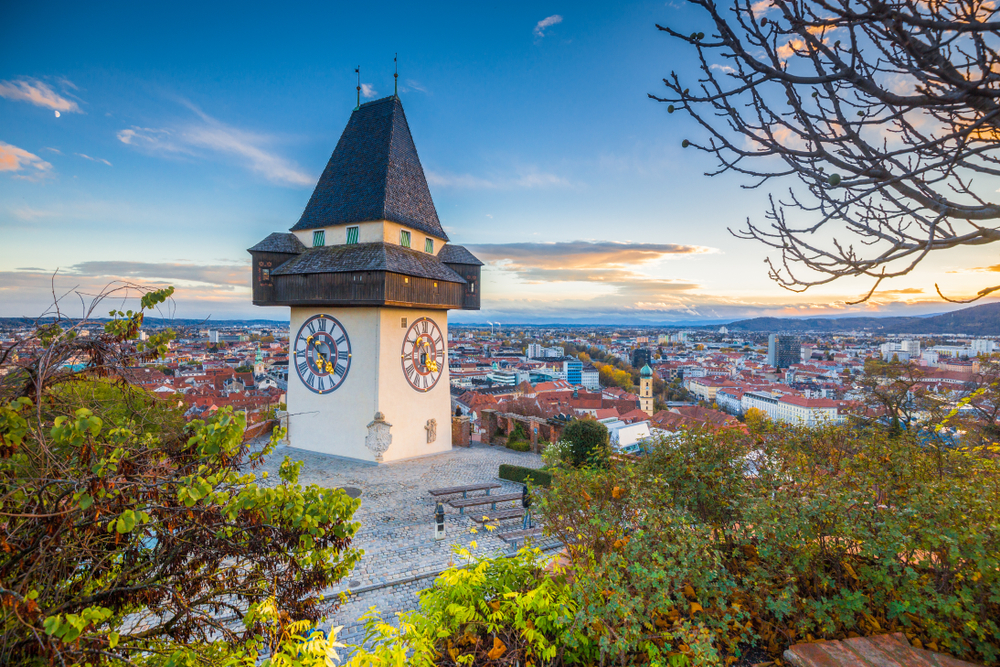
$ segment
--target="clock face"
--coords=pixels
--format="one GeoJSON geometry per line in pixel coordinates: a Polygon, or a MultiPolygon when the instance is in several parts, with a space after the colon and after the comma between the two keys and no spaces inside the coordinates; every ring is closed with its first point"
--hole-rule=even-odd
{"type": "Polygon", "coordinates": [[[346,331],[339,321],[327,315],[317,315],[308,319],[300,328],[294,342],[293,362],[299,377],[305,386],[315,393],[324,394],[332,392],[341,386],[348,374],[351,362],[351,345],[346,331]]]}
{"type": "Polygon", "coordinates": [[[403,341],[401,359],[404,376],[411,387],[418,391],[425,392],[433,388],[439,380],[447,362],[444,336],[433,320],[425,317],[415,320],[407,331],[403,341]]]}

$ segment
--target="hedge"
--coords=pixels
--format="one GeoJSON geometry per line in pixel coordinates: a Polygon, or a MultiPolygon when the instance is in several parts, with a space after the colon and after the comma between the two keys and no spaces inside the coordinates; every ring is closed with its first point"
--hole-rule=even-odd
{"type": "Polygon", "coordinates": [[[498,478],[520,483],[524,483],[530,479],[533,484],[544,487],[550,487],[552,479],[551,474],[545,471],[515,465],[501,464],[499,468],[498,478]]]}

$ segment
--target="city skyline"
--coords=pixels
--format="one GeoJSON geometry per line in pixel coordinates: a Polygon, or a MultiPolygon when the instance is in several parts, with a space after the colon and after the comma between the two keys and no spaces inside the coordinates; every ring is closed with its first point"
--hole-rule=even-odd
{"type": "Polygon", "coordinates": [[[863,281],[843,281],[798,295],[781,290],[767,279],[763,247],[731,237],[726,228],[762,220],[767,191],[742,191],[736,178],[703,176],[715,166],[706,156],[681,149],[681,139],[697,136],[697,127],[647,98],[672,69],[695,80],[694,61],[654,27],[657,22],[689,26],[696,14],[667,2],[641,2],[618,6],[514,4],[499,15],[474,7],[311,8],[271,14],[263,4],[237,12],[218,6],[161,15],[152,7],[114,6],[93,10],[68,4],[10,8],[0,48],[0,227],[5,238],[0,263],[0,316],[37,316],[50,304],[53,273],[60,293],[75,287],[92,294],[111,279],[176,286],[177,317],[287,319],[285,314],[250,305],[247,248],[269,231],[289,229],[298,219],[356,101],[354,67],[361,66],[362,102],[393,94],[393,56],[399,52],[399,91],[442,223],[454,242],[465,245],[484,260],[482,313],[456,314],[455,324],[474,321],[673,323],[735,320],[758,316],[823,316],[847,314],[924,314],[955,309],[933,295],[936,281],[951,295],[974,292],[990,283],[995,260],[989,248],[963,248],[931,258],[913,275],[887,284],[868,305],[845,306],[871,287],[863,281]],[[141,30],[153,20],[161,23],[154,35],[141,30]]]}

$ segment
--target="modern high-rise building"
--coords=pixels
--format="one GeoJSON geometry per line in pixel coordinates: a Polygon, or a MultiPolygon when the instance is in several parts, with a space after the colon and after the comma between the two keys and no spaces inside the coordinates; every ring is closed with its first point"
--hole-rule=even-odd
{"type": "Polygon", "coordinates": [[[786,335],[773,334],[769,335],[767,361],[768,365],[772,366],[779,370],[800,363],[801,357],[801,342],[799,337],[786,335]]]}
{"type": "Polygon", "coordinates": [[[573,359],[563,361],[566,375],[566,381],[575,386],[582,384],[582,373],[583,365],[581,361],[573,359]]]}

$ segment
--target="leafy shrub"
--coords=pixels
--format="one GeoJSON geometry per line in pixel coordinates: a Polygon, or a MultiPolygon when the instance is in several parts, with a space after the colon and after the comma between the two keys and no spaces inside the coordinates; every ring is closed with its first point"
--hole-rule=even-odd
{"type": "Polygon", "coordinates": [[[514,426],[510,433],[510,439],[514,440],[523,441],[528,440],[528,435],[524,425],[522,422],[518,421],[519,422],[515,422],[514,426]]]}
{"type": "MultiPolygon", "coordinates": [[[[400,630],[386,623],[373,611],[365,615],[366,635],[349,663],[351,667],[393,667],[404,664],[416,667],[432,667],[439,664],[486,664],[502,658],[504,664],[552,664],[558,655],[564,664],[591,663],[595,649],[586,632],[572,637],[574,648],[565,646],[576,607],[563,578],[546,576],[542,569],[541,552],[523,548],[514,558],[474,559],[467,568],[452,568],[441,574],[432,588],[421,593],[420,610],[399,615],[400,630]]],[[[472,558],[467,550],[457,549],[459,556],[472,558]]]]}
{"type": "Polygon", "coordinates": [[[523,452],[527,452],[531,450],[531,445],[529,442],[522,440],[516,440],[508,442],[507,447],[514,451],[523,452]]]}
{"type": "Polygon", "coordinates": [[[563,438],[571,444],[572,462],[573,466],[589,465],[595,467],[605,466],[610,455],[609,434],[607,427],[603,424],[594,420],[581,420],[577,419],[569,423],[563,431],[563,438]]]}
{"type": "Polygon", "coordinates": [[[171,296],[170,288],[143,295],[140,312],[113,311],[103,330],[83,339],[75,335],[86,323],[58,321],[16,340],[6,349],[22,356],[14,367],[9,356],[0,359],[0,505],[4,512],[0,569],[4,612],[0,617],[0,665],[81,664],[268,664],[322,666],[336,640],[313,628],[330,607],[318,594],[349,574],[362,555],[350,543],[361,525],[351,520],[360,503],[341,491],[297,484],[300,465],[286,459],[276,479],[261,483],[253,470],[278,444],[280,429],[263,448],[251,452],[244,439],[246,417],[225,407],[205,420],[186,424],[178,410],[129,383],[128,367],[158,360],[170,338],[164,332],[138,342],[144,312],[171,296]],[[243,623],[220,623],[220,615],[238,613],[243,623]]]}
{"type": "Polygon", "coordinates": [[[564,466],[572,465],[572,444],[565,440],[558,441],[542,447],[543,443],[539,443],[542,460],[546,467],[552,468],[564,466]]]}
{"type": "Polygon", "coordinates": [[[547,471],[506,464],[501,464],[499,468],[498,478],[521,483],[530,482],[538,486],[546,487],[550,486],[552,479],[552,475],[547,471]]]}
{"type": "Polygon", "coordinates": [[[569,629],[579,632],[589,629],[599,646],[602,663],[632,664],[641,658],[652,663],[693,661],[697,665],[721,664],[723,648],[732,653],[749,635],[743,625],[748,617],[736,602],[735,580],[724,566],[722,554],[714,547],[710,528],[694,521],[685,511],[673,508],[662,484],[651,484],[631,469],[613,464],[606,470],[577,469],[558,473],[555,485],[539,497],[539,508],[545,519],[546,531],[563,540],[573,576],[572,595],[578,610],[569,629]]]}

